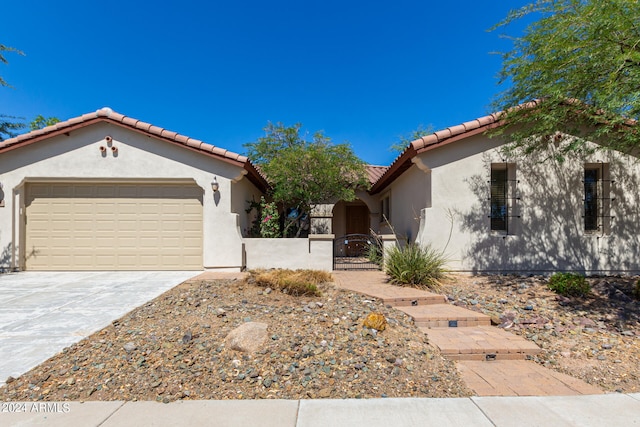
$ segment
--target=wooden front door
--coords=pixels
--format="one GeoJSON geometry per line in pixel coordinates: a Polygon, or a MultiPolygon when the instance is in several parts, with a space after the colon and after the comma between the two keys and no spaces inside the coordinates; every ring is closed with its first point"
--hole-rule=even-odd
{"type": "Polygon", "coordinates": [[[370,219],[368,207],[365,205],[346,205],[346,234],[369,234],[370,230],[370,219]]]}

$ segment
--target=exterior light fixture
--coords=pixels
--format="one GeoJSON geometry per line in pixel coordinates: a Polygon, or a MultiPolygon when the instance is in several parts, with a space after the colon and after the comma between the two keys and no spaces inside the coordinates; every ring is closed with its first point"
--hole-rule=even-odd
{"type": "Polygon", "coordinates": [[[214,175],[213,181],[211,183],[211,187],[214,193],[217,192],[218,192],[219,188],[219,182],[218,184],[217,179],[214,175]]]}

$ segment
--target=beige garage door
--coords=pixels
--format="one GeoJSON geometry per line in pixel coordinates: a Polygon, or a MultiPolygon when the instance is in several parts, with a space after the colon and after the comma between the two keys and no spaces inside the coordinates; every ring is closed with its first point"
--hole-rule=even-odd
{"type": "Polygon", "coordinates": [[[27,186],[25,199],[26,211],[25,268],[30,270],[202,270],[202,190],[194,185],[128,184],[107,185],[97,184],[47,183],[34,183],[27,186]]]}

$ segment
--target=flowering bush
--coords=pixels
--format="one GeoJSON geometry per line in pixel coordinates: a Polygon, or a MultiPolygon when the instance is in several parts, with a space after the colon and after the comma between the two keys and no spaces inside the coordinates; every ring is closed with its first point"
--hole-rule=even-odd
{"type": "Polygon", "coordinates": [[[261,204],[260,235],[264,238],[276,238],[281,237],[280,228],[280,220],[278,210],[274,203],[266,203],[263,196],[261,199],[261,204]]]}

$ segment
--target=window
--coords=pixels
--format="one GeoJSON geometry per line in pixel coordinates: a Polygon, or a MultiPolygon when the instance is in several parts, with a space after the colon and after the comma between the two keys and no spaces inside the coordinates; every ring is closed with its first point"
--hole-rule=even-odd
{"type": "Polygon", "coordinates": [[[520,218],[516,214],[517,207],[516,202],[519,198],[516,193],[516,168],[514,163],[495,163],[491,165],[490,182],[490,230],[509,234],[513,229],[509,221],[513,218],[520,218]]]}
{"type": "Polygon", "coordinates": [[[387,193],[380,201],[380,222],[382,223],[387,221],[391,221],[390,210],[390,195],[387,193]]]}
{"type": "Polygon", "coordinates": [[[585,169],[584,174],[584,227],[585,231],[594,231],[598,230],[599,203],[598,196],[598,169],[585,169]]]}
{"type": "Polygon", "coordinates": [[[612,216],[610,215],[612,198],[610,196],[612,180],[610,180],[609,167],[609,163],[596,163],[594,164],[585,164],[584,169],[584,203],[583,208],[584,230],[589,233],[600,232],[608,235],[612,216]]]}
{"type": "Polygon", "coordinates": [[[491,173],[490,189],[491,193],[491,211],[490,215],[492,231],[507,231],[508,215],[507,192],[508,188],[507,181],[507,169],[498,169],[492,164],[491,173]]]}

